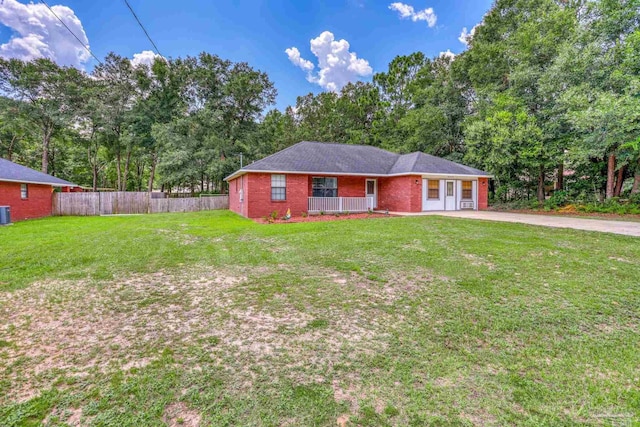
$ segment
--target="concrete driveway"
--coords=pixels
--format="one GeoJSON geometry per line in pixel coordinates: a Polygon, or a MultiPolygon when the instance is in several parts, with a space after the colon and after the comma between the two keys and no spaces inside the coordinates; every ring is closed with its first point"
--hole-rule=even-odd
{"type": "Polygon", "coordinates": [[[621,221],[559,216],[500,212],[490,211],[439,211],[437,212],[426,212],[414,214],[404,214],[407,215],[435,215],[460,218],[520,223],[550,227],[576,229],[580,230],[604,232],[632,236],[640,237],[640,222],[621,221]]]}

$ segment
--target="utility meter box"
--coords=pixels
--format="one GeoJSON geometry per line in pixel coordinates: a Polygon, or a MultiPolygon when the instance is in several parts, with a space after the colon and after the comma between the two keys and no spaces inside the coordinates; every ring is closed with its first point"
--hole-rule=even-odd
{"type": "Polygon", "coordinates": [[[0,206],[0,225],[6,225],[11,223],[10,212],[10,207],[8,206],[0,206]]]}

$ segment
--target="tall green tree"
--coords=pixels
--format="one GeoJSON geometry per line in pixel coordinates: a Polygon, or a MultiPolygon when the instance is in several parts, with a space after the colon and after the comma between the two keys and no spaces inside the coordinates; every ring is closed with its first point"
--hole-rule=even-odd
{"type": "Polygon", "coordinates": [[[72,125],[80,99],[80,95],[85,76],[77,69],[70,67],[61,67],[48,59],[38,59],[27,62],[17,59],[8,59],[0,58],[0,90],[11,98],[17,100],[22,101],[19,105],[23,107],[25,116],[39,130],[41,139],[41,170],[45,173],[49,173],[50,144],[55,131],[72,125]]]}
{"type": "Polygon", "coordinates": [[[607,198],[620,196],[628,168],[628,157],[624,155],[625,144],[636,139],[639,135],[637,108],[638,102],[639,56],[640,0],[621,1],[609,0],[594,1],[583,4],[579,26],[574,38],[563,46],[563,50],[554,63],[555,71],[554,79],[565,89],[561,98],[566,110],[566,115],[576,131],[575,143],[569,148],[576,161],[587,162],[593,159],[607,162],[607,175],[605,193],[607,198]]]}
{"type": "MultiPolygon", "coordinates": [[[[578,20],[579,5],[563,1],[549,0],[498,0],[486,16],[474,34],[469,51],[464,54],[462,59],[467,78],[475,94],[471,109],[477,118],[489,117],[494,114],[493,108],[503,102],[492,102],[498,99],[510,99],[509,105],[518,105],[523,112],[532,118],[527,123],[534,122],[540,131],[529,134],[529,138],[522,141],[522,150],[529,170],[533,165],[537,171],[537,197],[541,202],[545,197],[545,186],[549,170],[557,169],[556,176],[562,177],[562,167],[557,166],[563,162],[569,129],[561,124],[564,119],[562,111],[557,108],[558,94],[544,88],[541,83],[560,53],[564,41],[572,39],[578,20]],[[540,138],[534,145],[537,149],[531,150],[533,134],[540,138]],[[482,111],[486,107],[490,111],[482,111]]],[[[493,165],[485,162],[479,165],[491,170],[493,165]]],[[[481,161],[481,157],[470,151],[470,157],[481,161]]],[[[478,125],[471,125],[470,131],[475,131],[478,125]]],[[[470,144],[469,151],[478,145],[470,144]]],[[[506,111],[514,112],[511,108],[506,111]]]]}

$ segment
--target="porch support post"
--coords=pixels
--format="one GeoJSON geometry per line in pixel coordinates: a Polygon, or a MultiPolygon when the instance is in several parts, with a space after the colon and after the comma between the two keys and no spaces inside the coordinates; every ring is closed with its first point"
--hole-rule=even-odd
{"type": "Polygon", "coordinates": [[[339,212],[342,212],[343,198],[341,197],[339,197],[339,204],[338,208],[339,212]]]}

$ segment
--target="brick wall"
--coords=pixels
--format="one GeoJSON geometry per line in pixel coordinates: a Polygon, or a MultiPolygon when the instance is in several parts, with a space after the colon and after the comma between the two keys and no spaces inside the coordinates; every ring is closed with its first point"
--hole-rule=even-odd
{"type": "Polygon", "coordinates": [[[488,178],[478,178],[478,210],[486,210],[488,207],[488,193],[489,187],[488,178]]]}
{"type": "Polygon", "coordinates": [[[229,209],[234,212],[246,217],[248,216],[248,205],[247,200],[248,190],[248,175],[244,175],[229,181],[229,209]],[[242,203],[240,200],[240,193],[241,189],[244,195],[242,203]]]}
{"type": "Polygon", "coordinates": [[[417,176],[406,176],[383,178],[378,179],[378,209],[399,212],[420,212],[422,209],[422,177],[417,176]]]}
{"type": "Polygon", "coordinates": [[[271,173],[250,173],[244,176],[248,178],[248,186],[245,196],[245,202],[248,206],[247,216],[250,218],[258,218],[270,215],[272,211],[277,211],[279,216],[283,216],[290,208],[292,216],[300,216],[302,212],[307,212],[308,208],[308,193],[309,177],[306,175],[286,174],[286,201],[271,201],[271,173]]]}
{"type": "Polygon", "coordinates": [[[52,215],[52,186],[46,185],[28,184],[28,199],[21,199],[21,184],[10,182],[0,182],[0,206],[10,206],[12,221],[17,221],[48,216],[52,215]]]}
{"type": "MultiPolygon", "coordinates": [[[[277,211],[279,216],[284,215],[289,208],[293,216],[298,216],[308,211],[308,198],[312,193],[312,175],[286,174],[286,201],[271,201],[271,173],[250,173],[245,175],[242,184],[240,177],[229,182],[229,201],[231,210],[249,218],[258,218],[270,215],[272,211],[277,211]],[[244,184],[244,202],[239,203],[239,194],[236,190],[236,184],[239,191],[244,184]]],[[[421,176],[409,176],[382,178],[378,178],[378,209],[401,212],[420,212],[422,208],[422,181],[421,176]]],[[[366,177],[338,176],[338,195],[342,197],[364,197],[366,177]]]]}
{"type": "MultiPolygon", "coordinates": [[[[365,197],[365,177],[353,176],[338,176],[338,197],[365,197]]],[[[312,189],[313,177],[331,177],[331,175],[308,175],[308,194],[310,198],[313,193],[312,189]]]]}

